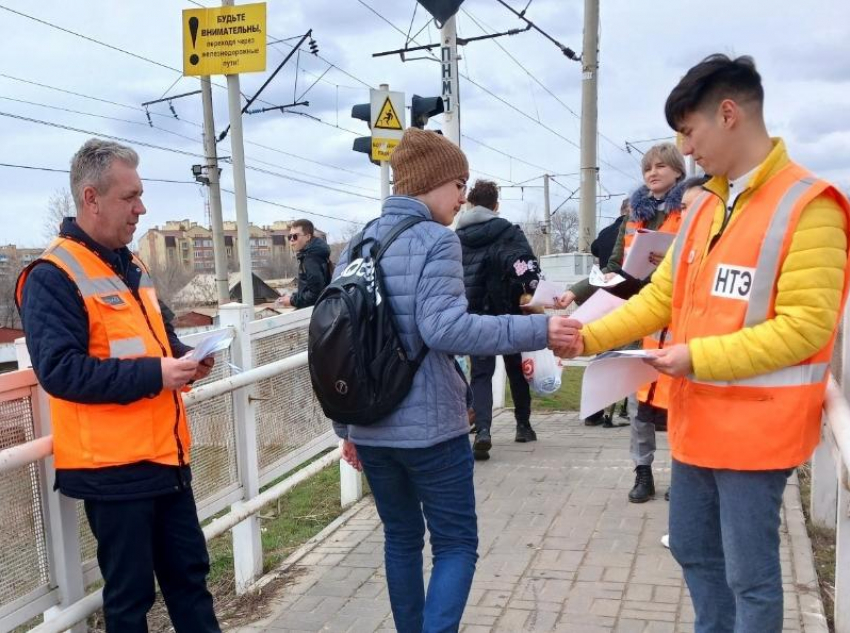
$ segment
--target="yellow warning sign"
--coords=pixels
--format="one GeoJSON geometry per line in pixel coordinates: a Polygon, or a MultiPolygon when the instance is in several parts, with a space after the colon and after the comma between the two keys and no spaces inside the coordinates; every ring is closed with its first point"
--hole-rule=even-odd
{"type": "Polygon", "coordinates": [[[188,9],[183,11],[183,75],[190,76],[266,71],[266,3],[255,3],[235,6],[203,9],[188,9]]]}
{"type": "Polygon", "coordinates": [[[372,137],[372,146],[371,159],[377,161],[389,161],[392,153],[401,140],[397,139],[380,138],[372,137]]]}
{"type": "Polygon", "coordinates": [[[397,130],[403,130],[403,126],[401,120],[396,111],[389,96],[387,96],[381,108],[375,124],[374,128],[378,129],[397,130]]]}

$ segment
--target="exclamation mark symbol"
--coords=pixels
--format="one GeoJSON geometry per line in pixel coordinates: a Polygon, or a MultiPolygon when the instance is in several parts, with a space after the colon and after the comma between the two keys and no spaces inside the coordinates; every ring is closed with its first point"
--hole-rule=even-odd
{"type": "MultiPolygon", "coordinates": [[[[197,35],[198,33],[199,21],[197,17],[191,17],[189,20],[189,26],[193,50],[196,46],[197,35]]],[[[198,55],[193,53],[189,58],[190,64],[194,66],[199,63],[199,59],[198,55]]]]}

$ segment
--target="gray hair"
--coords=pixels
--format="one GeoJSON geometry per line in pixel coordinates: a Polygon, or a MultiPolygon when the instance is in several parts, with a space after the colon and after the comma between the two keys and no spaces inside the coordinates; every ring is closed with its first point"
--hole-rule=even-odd
{"type": "Polygon", "coordinates": [[[118,160],[135,169],[139,163],[139,155],[131,148],[111,141],[95,138],[91,138],[82,146],[72,158],[70,174],[70,186],[76,209],[81,212],[83,205],[83,189],[87,186],[92,186],[100,192],[108,188],[106,180],[106,173],[114,161],[118,160]]]}

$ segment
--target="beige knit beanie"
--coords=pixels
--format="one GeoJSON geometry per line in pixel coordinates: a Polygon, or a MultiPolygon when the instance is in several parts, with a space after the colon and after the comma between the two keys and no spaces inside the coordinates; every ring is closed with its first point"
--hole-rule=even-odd
{"type": "Polygon", "coordinates": [[[440,134],[415,128],[410,128],[405,131],[400,142],[393,152],[390,161],[395,179],[394,190],[395,195],[415,196],[423,194],[453,180],[461,180],[465,182],[469,176],[468,162],[460,148],[440,134]]]}

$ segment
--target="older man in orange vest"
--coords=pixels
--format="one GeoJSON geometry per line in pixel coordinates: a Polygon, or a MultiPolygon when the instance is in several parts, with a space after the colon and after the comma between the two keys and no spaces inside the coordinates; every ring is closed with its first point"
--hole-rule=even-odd
{"type": "Polygon", "coordinates": [[[683,151],[714,177],[686,217],[674,245],[654,275],[651,284],[619,310],[581,330],[566,355],[600,352],[671,325],[674,344],[656,352],[650,364],[673,378],[670,395],[669,436],[673,459],[670,516],[670,549],[682,568],[694,603],[697,632],[780,633],[783,621],[782,582],[779,555],[780,506],[787,477],[809,457],[817,444],[829,364],[841,312],[847,296],[850,201],[834,187],[790,160],[782,140],[769,137],[763,118],[763,88],[752,58],[711,55],[689,71],[669,96],[665,107],[668,123],[684,137],[683,151]]]}
{"type": "Polygon", "coordinates": [[[208,376],[213,362],[181,358],[189,349],[176,338],[145,267],[127,248],[144,209],[136,151],[112,142],[90,139],[72,159],[70,183],[78,216],[64,219],[59,236],[39,258],[19,275],[16,294],[35,374],[50,397],[56,486],[61,493],[84,501],[85,512],[97,543],[97,558],[104,581],[104,614],[108,633],[139,633],[147,631],[146,614],[154,602],[156,576],[176,632],[220,632],[206,584],[209,561],[192,494],[189,464],[189,429],[180,391],[190,381],[208,376]]]}

